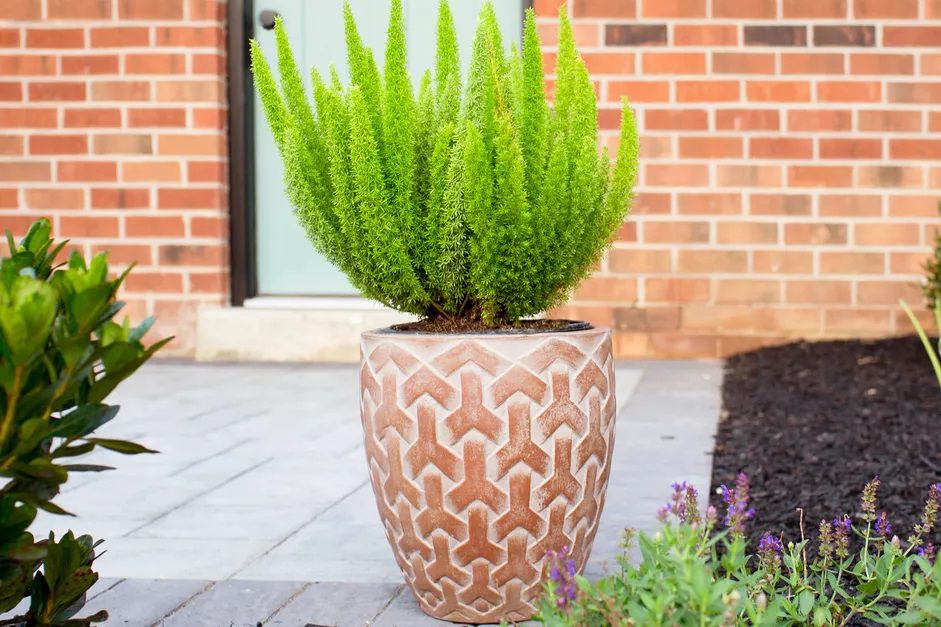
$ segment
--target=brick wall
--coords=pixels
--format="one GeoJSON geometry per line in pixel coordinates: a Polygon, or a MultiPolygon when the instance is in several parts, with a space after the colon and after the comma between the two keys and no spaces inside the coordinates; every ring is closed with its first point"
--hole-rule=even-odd
{"type": "MultiPolygon", "coordinates": [[[[921,304],[918,282],[938,221],[937,204],[941,196],[941,0],[573,0],[568,8],[584,56],[598,87],[603,142],[616,145],[617,101],[626,94],[635,105],[642,134],[643,162],[633,216],[597,275],[584,284],[566,314],[614,326],[617,350],[620,355],[716,355],[795,337],[863,336],[907,332],[910,328],[896,304],[900,297],[921,304]]],[[[535,0],[550,73],[553,69],[559,0],[535,0]]]]}
{"type": "Polygon", "coordinates": [[[116,268],[137,261],[124,293],[132,317],[157,314],[160,333],[177,335],[176,350],[192,349],[197,308],[201,303],[220,304],[227,299],[227,224],[224,31],[225,3],[214,0],[0,0],[0,226],[19,234],[37,216],[50,216],[58,236],[67,237],[87,254],[107,249],[116,268]]]}
{"type": "MultiPolygon", "coordinates": [[[[586,282],[565,314],[614,326],[618,355],[716,355],[789,338],[876,335],[908,331],[895,303],[899,297],[920,303],[917,282],[938,220],[936,206],[941,190],[941,0],[573,0],[569,8],[581,48],[599,88],[602,141],[614,146],[622,94],[634,102],[643,134],[643,165],[635,211],[596,276],[586,282]]],[[[35,216],[51,215],[57,232],[89,253],[108,248],[116,265],[139,261],[125,294],[135,315],[158,314],[162,332],[178,334],[177,351],[193,350],[196,308],[225,304],[228,295],[224,43],[224,2],[215,0],[0,0],[0,225],[20,233],[35,216]]],[[[536,0],[548,71],[552,71],[558,0],[536,0]]]]}

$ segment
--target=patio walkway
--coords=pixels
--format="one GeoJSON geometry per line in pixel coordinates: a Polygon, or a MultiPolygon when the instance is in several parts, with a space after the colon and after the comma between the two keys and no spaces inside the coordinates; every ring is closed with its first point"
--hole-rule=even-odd
{"type": "MultiPolygon", "coordinates": [[[[150,364],[120,388],[111,401],[123,405],[119,418],[102,430],[102,436],[129,438],[161,451],[161,455],[126,457],[104,452],[92,461],[118,466],[118,471],[73,476],[57,503],[80,516],[74,520],[42,514],[36,530],[73,528],[105,539],[106,553],[95,563],[103,579],[94,589],[86,613],[108,608],[112,624],[186,626],[257,625],[441,625],[423,615],[404,586],[378,519],[366,472],[358,413],[357,368],[345,365],[230,365],[159,362],[150,364]]],[[[711,471],[711,452],[720,402],[721,365],[717,362],[660,362],[625,362],[617,366],[618,428],[608,497],[587,574],[599,577],[617,556],[620,530],[627,526],[653,528],[656,508],[666,499],[671,481],[688,480],[707,490],[711,471]]]]}

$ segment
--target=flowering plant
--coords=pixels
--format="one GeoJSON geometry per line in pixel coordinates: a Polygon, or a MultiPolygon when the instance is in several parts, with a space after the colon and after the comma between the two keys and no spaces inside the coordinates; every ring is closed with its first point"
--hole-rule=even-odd
{"type": "Polygon", "coordinates": [[[550,555],[550,568],[538,620],[549,625],[605,626],[610,625],[941,625],[941,563],[934,543],[941,504],[941,483],[931,485],[921,520],[904,541],[894,534],[887,514],[878,510],[879,477],[866,484],[860,503],[861,514],[854,518],[844,515],[820,522],[816,538],[787,541],[767,531],[751,553],[743,530],[755,511],[750,507],[748,477],[741,473],[734,486],[719,488],[726,511],[723,517],[711,506],[701,513],[696,489],[684,483],[674,485],[672,500],[658,512],[664,526],[654,535],[627,531],[619,572],[592,583],[580,576],[572,576],[564,567],[564,555],[550,555]],[[639,550],[640,560],[635,564],[629,555],[639,550]]]}

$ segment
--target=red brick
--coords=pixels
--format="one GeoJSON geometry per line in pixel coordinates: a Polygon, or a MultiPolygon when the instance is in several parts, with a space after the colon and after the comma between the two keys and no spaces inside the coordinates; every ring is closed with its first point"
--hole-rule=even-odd
{"type": "Polygon", "coordinates": [[[864,19],[911,19],[918,18],[919,11],[918,6],[920,0],[854,0],[854,17],[864,19]]]}
{"type": "Polygon", "coordinates": [[[223,81],[202,79],[194,81],[159,81],[156,85],[156,100],[165,102],[169,101],[178,102],[223,102],[225,97],[223,81]]]}
{"type": "Polygon", "coordinates": [[[125,220],[125,234],[132,237],[174,237],[179,238],[185,236],[185,224],[182,217],[166,216],[128,216],[125,220]]]}
{"type": "Polygon", "coordinates": [[[935,105],[941,101],[941,82],[936,83],[888,83],[888,101],[891,103],[909,103],[935,105]]]}
{"type": "Polygon", "coordinates": [[[892,139],[889,144],[890,158],[895,159],[913,159],[918,160],[925,159],[936,160],[941,159],[941,139],[892,139]]]}
{"type": "Polygon", "coordinates": [[[181,293],[183,290],[183,275],[179,273],[157,272],[145,272],[137,271],[130,274],[125,283],[125,288],[128,292],[135,293],[181,293]]]}
{"type": "Polygon", "coordinates": [[[717,222],[717,242],[721,244],[773,244],[778,242],[778,224],[771,222],[717,222]]]}
{"type": "Polygon", "coordinates": [[[98,28],[91,28],[90,33],[92,46],[98,48],[110,48],[127,47],[148,46],[150,43],[150,32],[148,27],[100,27],[98,28]]]}
{"type": "Polygon", "coordinates": [[[150,100],[151,94],[151,87],[149,83],[144,81],[137,81],[117,80],[115,81],[108,81],[96,82],[92,84],[91,99],[95,101],[145,101],[150,100]]]}
{"type": "Polygon", "coordinates": [[[135,162],[129,161],[122,164],[122,180],[129,182],[173,182],[182,180],[181,171],[181,164],[178,162],[155,162],[151,161],[143,162],[135,162]]]}
{"type": "MultiPolygon", "coordinates": [[[[188,0],[187,4],[188,8],[187,15],[190,20],[206,20],[222,22],[226,19],[226,8],[227,0],[188,0]]],[[[555,16],[558,13],[556,9],[555,16]]]]}
{"type": "Polygon", "coordinates": [[[42,4],[36,0],[5,0],[0,5],[0,20],[39,20],[42,16],[42,4]]]}
{"type": "Polygon", "coordinates": [[[818,84],[818,99],[822,102],[878,102],[881,98],[881,82],[831,82],[823,81],[818,84]]]}
{"type": "MultiPolygon", "coordinates": [[[[0,188],[0,207],[5,208],[15,208],[19,206],[18,197],[18,190],[14,189],[8,189],[0,188]]],[[[9,226],[10,230],[16,232],[20,231],[24,232],[28,226],[28,223],[22,225],[22,228],[9,226]]],[[[7,222],[11,216],[5,214],[3,217],[4,222],[7,222]]]]}
{"type": "Polygon", "coordinates": [[[827,25],[813,27],[813,42],[815,46],[866,47],[875,46],[876,40],[875,27],[870,25],[865,26],[857,25],[827,25]]]}
{"type": "Polygon", "coordinates": [[[566,5],[571,0],[535,0],[534,9],[537,16],[546,17],[554,17],[558,16],[559,8],[566,5]]]}
{"type": "Polygon", "coordinates": [[[26,44],[28,48],[49,48],[53,49],[74,48],[83,48],[85,44],[84,30],[79,28],[28,28],[26,31],[26,44]]]}
{"type": "Polygon", "coordinates": [[[117,163],[112,161],[59,161],[57,165],[57,180],[61,182],[113,182],[117,180],[117,163]]]}
{"type": "Polygon", "coordinates": [[[50,163],[46,162],[28,162],[20,160],[14,161],[0,161],[0,181],[7,182],[28,182],[49,181],[51,178],[51,170],[50,163]]]}
{"type": "Polygon", "coordinates": [[[16,48],[20,46],[20,30],[16,28],[0,28],[0,48],[5,48],[7,47],[16,48]]]}
{"type": "Polygon", "coordinates": [[[610,24],[605,27],[605,45],[610,46],[632,46],[667,45],[667,26],[663,24],[610,24]]]}
{"type": "Polygon", "coordinates": [[[872,246],[909,246],[919,244],[920,240],[919,225],[915,224],[893,223],[856,223],[854,227],[854,241],[855,245],[872,246]]]}
{"type": "Polygon", "coordinates": [[[803,81],[748,81],[746,85],[746,92],[748,101],[765,102],[804,102],[811,100],[811,86],[809,82],[803,81]]]}
{"type": "Polygon", "coordinates": [[[129,74],[151,74],[155,75],[176,74],[182,74],[186,72],[186,58],[184,54],[178,53],[142,53],[140,54],[128,54],[125,59],[125,72],[129,74]]]}
{"type": "Polygon", "coordinates": [[[926,4],[925,13],[925,17],[932,19],[936,19],[941,18],[941,0],[927,0],[926,4]]]}
{"type": "Polygon", "coordinates": [[[744,30],[744,41],[747,46],[807,46],[807,28],[803,26],[769,26],[765,25],[759,26],[745,25],[744,30]]]}
{"type": "Polygon", "coordinates": [[[750,165],[720,165],[716,166],[717,185],[721,187],[776,187],[782,184],[782,170],[780,166],[774,166],[762,165],[758,166],[750,165]]]}
{"type": "Polygon", "coordinates": [[[808,159],[813,157],[813,140],[805,138],[776,137],[752,137],[749,141],[749,156],[753,158],[774,159],[808,159]]]}
{"type": "Polygon", "coordinates": [[[198,74],[224,75],[226,71],[226,60],[223,55],[212,53],[214,54],[194,54],[192,58],[192,74],[198,74]]]}
{"type": "Polygon", "coordinates": [[[827,281],[818,279],[807,281],[786,281],[785,286],[786,300],[790,303],[799,303],[820,304],[849,303],[851,299],[851,284],[847,281],[827,281]]]}
{"type": "Polygon", "coordinates": [[[852,131],[852,112],[848,110],[840,110],[826,109],[824,110],[789,110],[788,115],[788,130],[793,131],[852,131]]]}
{"type": "Polygon", "coordinates": [[[755,273],[792,274],[811,274],[813,270],[813,252],[773,249],[771,250],[756,250],[753,254],[753,265],[755,273]]]}
{"type": "Polygon", "coordinates": [[[883,31],[882,45],[886,46],[903,47],[941,47],[941,26],[884,26],[883,31]]]}
{"type": "Polygon", "coordinates": [[[223,265],[227,259],[225,247],[220,245],[193,244],[187,245],[165,245],[159,246],[158,252],[160,264],[168,266],[212,266],[217,267],[223,265]]]}
{"type": "Polygon", "coordinates": [[[643,17],[648,18],[687,18],[706,17],[706,4],[705,0],[658,0],[655,2],[644,2],[643,9],[643,17]]]}
{"type": "Polygon", "coordinates": [[[810,74],[814,75],[825,74],[845,74],[845,63],[843,54],[825,53],[782,53],[781,62],[782,74],[810,74]]]}
{"type": "Polygon", "coordinates": [[[228,224],[225,219],[216,217],[205,217],[193,216],[190,222],[190,229],[192,237],[209,237],[224,238],[228,236],[228,224]]]}
{"type": "MultiPolygon", "coordinates": [[[[889,305],[893,307],[897,307],[900,299],[910,303],[919,303],[923,297],[920,286],[909,281],[860,281],[857,285],[857,297],[860,305],[889,305]]],[[[909,322],[906,316],[905,323],[909,322]]]]}
{"type": "Polygon", "coordinates": [[[150,135],[116,134],[110,135],[96,135],[93,140],[93,151],[97,154],[152,154],[152,144],[150,135]]]}
{"type": "Polygon", "coordinates": [[[720,18],[769,18],[774,19],[777,15],[777,4],[775,0],[713,0],[713,16],[720,18]]]}
{"type": "Polygon", "coordinates": [[[749,213],[755,215],[811,215],[811,196],[802,194],[750,194],[749,199],[749,213]]]}
{"type": "Polygon", "coordinates": [[[85,207],[84,191],[77,189],[27,189],[25,192],[25,206],[31,209],[49,210],[60,209],[81,209],[85,207]]]}
{"type": "Polygon", "coordinates": [[[44,54],[17,54],[15,55],[4,55],[0,56],[0,75],[12,76],[16,75],[20,76],[35,75],[54,75],[57,71],[57,62],[56,57],[44,54]]]}
{"type": "Polygon", "coordinates": [[[119,233],[119,219],[115,217],[93,216],[62,216],[59,221],[59,234],[65,237],[117,237],[119,233]]]}
{"type": "Polygon", "coordinates": [[[636,214],[648,215],[651,214],[667,214],[671,212],[671,204],[670,195],[666,193],[662,193],[640,192],[635,195],[632,207],[632,212],[636,214]]]}
{"type": "Polygon", "coordinates": [[[712,52],[712,72],[718,74],[775,74],[775,55],[770,53],[726,52],[712,52]]]}
{"type": "Polygon", "coordinates": [[[886,265],[886,254],[877,252],[824,252],[820,253],[820,273],[825,274],[884,274],[886,265]]]}
{"type": "Polygon", "coordinates": [[[70,108],[64,110],[64,124],[66,128],[96,128],[121,127],[121,113],[119,109],[109,108],[70,108]]]}
{"type": "Polygon", "coordinates": [[[910,195],[894,195],[889,198],[889,208],[888,215],[900,217],[915,217],[936,218],[939,210],[938,208],[939,202],[937,196],[933,195],[914,196],[910,195]]]}
{"type": "Polygon", "coordinates": [[[710,297],[710,281],[706,279],[674,278],[648,278],[644,280],[645,301],[654,303],[659,302],[707,302],[710,297]]]}
{"type": "Polygon", "coordinates": [[[644,110],[644,129],[649,130],[708,130],[708,114],[705,110],[695,109],[671,109],[667,110],[648,109],[644,110]]]}
{"type": "Polygon", "coordinates": [[[699,250],[679,249],[678,254],[678,271],[682,273],[697,273],[701,274],[720,273],[739,273],[747,271],[748,260],[746,251],[730,250],[699,250]]]}
{"type": "Polygon", "coordinates": [[[110,264],[126,264],[136,263],[147,266],[152,263],[153,254],[150,245],[134,244],[135,245],[110,243],[106,245],[92,245],[92,251],[94,255],[100,252],[107,252],[110,264]]]}
{"type": "Polygon", "coordinates": [[[128,109],[128,123],[130,127],[182,127],[186,125],[186,113],[185,109],[179,108],[161,108],[157,109],[128,109]]]}
{"type": "Polygon", "coordinates": [[[575,0],[569,4],[572,4],[573,17],[590,17],[613,18],[620,17],[632,18],[636,16],[635,0],[575,0]]]}
{"type": "Polygon", "coordinates": [[[847,225],[843,223],[830,223],[809,222],[805,223],[789,223],[784,225],[785,233],[785,244],[792,245],[811,245],[815,246],[826,245],[845,245],[847,241],[847,225]]]}
{"type": "Polygon", "coordinates": [[[673,42],[675,46],[735,46],[739,44],[737,27],[733,25],[698,24],[691,25],[675,24],[673,42]]]}
{"type": "Polygon", "coordinates": [[[701,214],[705,215],[740,214],[742,210],[741,195],[737,193],[678,193],[677,198],[677,207],[680,214],[701,214]]]}
{"type": "MultiPolygon", "coordinates": [[[[221,130],[225,128],[227,123],[227,111],[222,108],[211,107],[207,108],[193,108],[193,124],[194,128],[203,129],[217,129],[221,130]]],[[[613,128],[620,128],[621,112],[620,107],[616,110],[615,123],[613,128]]]]}
{"type": "Polygon", "coordinates": [[[900,74],[914,74],[914,55],[906,54],[851,54],[850,59],[852,74],[868,74],[877,75],[900,74]]]}
{"type": "Polygon", "coordinates": [[[859,130],[866,131],[909,132],[918,132],[922,130],[922,116],[920,111],[872,110],[860,110],[857,114],[858,118],[859,130]]]}
{"type": "Polygon", "coordinates": [[[646,74],[704,74],[706,70],[706,58],[704,53],[698,53],[664,52],[660,53],[652,52],[644,52],[642,59],[642,71],[646,74]]]}
{"type": "Polygon", "coordinates": [[[615,272],[640,273],[669,273],[672,269],[670,252],[666,250],[657,250],[647,248],[643,249],[612,249],[608,255],[608,262],[610,271],[615,272]]]}
{"type": "Polygon", "coordinates": [[[219,161],[207,161],[205,162],[189,162],[187,165],[187,180],[191,182],[213,182],[223,184],[227,183],[227,171],[225,162],[219,161]]]}
{"type": "Polygon", "coordinates": [[[58,121],[58,115],[56,109],[46,108],[34,108],[0,108],[0,128],[56,128],[58,121]]]}
{"type": "Polygon", "coordinates": [[[96,209],[133,209],[146,208],[150,207],[150,191],[146,189],[124,188],[125,189],[113,188],[100,188],[92,190],[92,207],[96,209]]]}
{"type": "Polygon", "coordinates": [[[680,164],[647,164],[645,170],[645,181],[648,186],[704,186],[708,185],[709,173],[707,165],[680,164]]]}
{"type": "Polygon", "coordinates": [[[222,209],[226,199],[221,191],[217,189],[183,188],[177,189],[158,189],[158,208],[163,209],[222,209]]]}
{"type": "Polygon", "coordinates": [[[709,239],[710,223],[702,221],[697,222],[677,221],[644,221],[642,226],[643,230],[643,241],[649,243],[707,243],[709,239]]]}
{"type": "Polygon", "coordinates": [[[572,299],[579,302],[588,301],[598,301],[631,302],[637,300],[637,283],[635,278],[602,276],[594,276],[582,281],[572,299]]]}
{"type": "Polygon", "coordinates": [[[896,187],[911,188],[920,188],[923,183],[923,175],[921,167],[911,167],[884,165],[857,167],[857,185],[861,187],[874,188],[892,188],[896,187]]]}
{"type": "Polygon", "coordinates": [[[821,216],[877,216],[881,214],[882,208],[882,199],[878,196],[843,194],[836,195],[820,195],[819,200],[819,210],[821,216]]]}
{"type": "Polygon", "coordinates": [[[23,97],[22,84],[17,82],[0,82],[0,102],[20,101],[23,97]]]}
{"type": "Polygon", "coordinates": [[[929,130],[933,132],[941,131],[941,111],[933,111],[929,113],[929,130]]]}
{"type": "MultiPolygon", "coordinates": [[[[202,47],[217,49],[224,47],[225,43],[224,31],[221,27],[209,26],[190,27],[178,26],[156,26],[155,31],[155,42],[157,46],[167,46],[193,48],[202,47]]],[[[150,2],[150,0],[135,0],[141,2],[150,2]]]]}
{"type": "Polygon", "coordinates": [[[676,101],[681,102],[708,102],[737,101],[740,95],[738,82],[734,81],[676,81],[676,101]]]}
{"type": "Polygon", "coordinates": [[[112,18],[112,4],[110,0],[46,0],[48,17],[52,19],[96,20],[112,18]]]}
{"type": "Polygon", "coordinates": [[[119,71],[119,57],[115,55],[91,55],[85,54],[80,56],[67,56],[62,58],[62,74],[67,75],[82,74],[86,75],[109,74],[117,74],[119,71]]]}
{"type": "Polygon", "coordinates": [[[24,138],[20,136],[8,136],[0,135],[0,155],[5,155],[7,156],[14,155],[18,156],[24,154],[24,138]]]}
{"type": "Polygon", "coordinates": [[[928,76],[936,76],[941,75],[941,53],[935,54],[921,54],[921,74],[928,76]]]}
{"type": "Polygon", "coordinates": [[[56,155],[87,154],[88,150],[88,140],[86,135],[34,135],[29,138],[29,153],[35,155],[56,155]]]}
{"type": "Polygon", "coordinates": [[[118,17],[126,19],[145,20],[183,19],[183,0],[118,0],[118,17]]]}
{"type": "Polygon", "coordinates": [[[736,279],[729,280],[717,280],[716,285],[716,302],[722,304],[738,304],[775,303],[781,301],[781,282],[772,280],[736,279]]]}
{"type": "Polygon", "coordinates": [[[741,131],[764,130],[778,130],[780,126],[780,115],[777,109],[740,109],[716,110],[716,130],[732,130],[741,131]]]}
{"type": "Polygon", "coordinates": [[[85,83],[67,82],[57,82],[53,83],[39,82],[29,83],[29,99],[32,101],[81,101],[85,99],[85,83]]]}
{"type": "Polygon", "coordinates": [[[791,166],[788,171],[788,184],[797,187],[850,187],[852,183],[852,168],[843,166],[791,166]]]}
{"type": "MultiPolygon", "coordinates": [[[[634,74],[635,56],[634,52],[582,52],[582,57],[591,76],[606,74],[634,74]]],[[[551,57],[553,62],[548,66],[546,74],[554,72],[554,54],[550,55],[544,52],[544,59],[551,57]]]]}
{"type": "Polygon", "coordinates": [[[783,18],[788,19],[844,18],[847,17],[847,0],[783,0],[782,8],[783,18]]]}
{"type": "Polygon", "coordinates": [[[681,158],[698,159],[729,158],[741,157],[743,153],[743,140],[738,137],[730,137],[711,136],[707,137],[679,137],[679,153],[681,158]]]}
{"type": "Polygon", "coordinates": [[[608,101],[619,102],[624,95],[633,103],[649,102],[668,102],[670,98],[670,86],[668,82],[662,81],[610,81],[608,85],[608,101]]]}
{"type": "MultiPolygon", "coordinates": [[[[583,22],[577,22],[573,24],[573,33],[577,46],[597,46],[601,44],[599,24],[591,22],[587,23],[583,22]]],[[[558,42],[558,21],[552,22],[537,23],[537,30],[542,45],[547,46],[555,46],[558,42]]]]}
{"type": "Polygon", "coordinates": [[[819,145],[820,151],[818,156],[822,159],[879,159],[882,155],[882,142],[878,139],[848,139],[844,138],[832,139],[821,138],[819,145]]]}
{"type": "Polygon", "coordinates": [[[159,135],[158,142],[159,154],[164,155],[207,156],[224,156],[226,152],[226,138],[216,135],[204,135],[180,134],[178,135],[159,135]]]}

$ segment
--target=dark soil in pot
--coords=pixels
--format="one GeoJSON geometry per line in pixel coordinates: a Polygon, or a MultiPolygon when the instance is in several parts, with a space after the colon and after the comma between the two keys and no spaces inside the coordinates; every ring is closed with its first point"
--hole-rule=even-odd
{"type": "Polygon", "coordinates": [[[805,530],[814,539],[820,520],[844,513],[859,515],[859,491],[875,474],[881,477],[880,509],[888,512],[896,533],[905,539],[921,513],[930,483],[941,481],[941,391],[920,341],[915,336],[875,341],[800,342],[738,355],[727,360],[723,392],[723,411],[718,430],[712,479],[712,503],[720,505],[715,489],[723,483],[732,484],[737,473],[744,470],[752,480],[752,501],[757,513],[750,527],[750,539],[754,547],[763,531],[784,532],[785,538],[797,541],[800,537],[798,507],[804,508],[805,530]]]}
{"type": "Polygon", "coordinates": [[[497,326],[488,325],[478,320],[471,320],[438,318],[394,325],[387,330],[391,332],[429,334],[470,334],[493,335],[510,335],[540,333],[581,331],[593,328],[592,324],[585,322],[560,319],[536,319],[520,320],[513,325],[497,326]]]}

